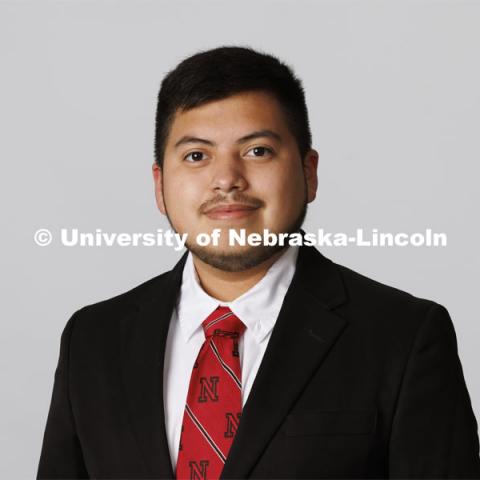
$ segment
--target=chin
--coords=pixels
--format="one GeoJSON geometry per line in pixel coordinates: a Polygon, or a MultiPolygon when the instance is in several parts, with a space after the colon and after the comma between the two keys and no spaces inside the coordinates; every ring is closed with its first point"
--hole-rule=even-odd
{"type": "Polygon", "coordinates": [[[186,246],[192,253],[205,263],[221,270],[225,271],[236,272],[246,270],[255,267],[270,258],[285,247],[275,246],[253,246],[237,247],[233,248],[228,246],[224,247],[201,247],[197,245],[189,245],[187,242],[186,246]]]}

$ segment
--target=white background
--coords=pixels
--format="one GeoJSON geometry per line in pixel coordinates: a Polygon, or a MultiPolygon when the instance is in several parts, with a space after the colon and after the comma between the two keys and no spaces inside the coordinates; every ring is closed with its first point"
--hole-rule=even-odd
{"type": "Polygon", "coordinates": [[[480,2],[472,1],[207,1],[0,1],[0,91],[1,163],[0,206],[2,213],[0,352],[1,372],[0,477],[14,479],[35,477],[59,350],[60,335],[70,314],[82,306],[114,296],[172,267],[182,254],[167,248],[65,248],[56,241],[44,249],[33,244],[33,233],[39,228],[78,228],[84,231],[152,232],[169,226],[155,206],[151,173],[156,95],[163,75],[185,57],[204,49],[225,45],[247,45],[281,57],[304,80],[315,148],[320,152],[318,197],[310,207],[304,229],[352,233],[359,227],[389,232],[422,232],[427,228],[448,234],[448,247],[319,248],[326,256],[372,278],[446,306],[454,322],[465,376],[477,418],[480,412],[480,380],[475,367],[478,363],[479,229],[479,88],[480,2]]]}

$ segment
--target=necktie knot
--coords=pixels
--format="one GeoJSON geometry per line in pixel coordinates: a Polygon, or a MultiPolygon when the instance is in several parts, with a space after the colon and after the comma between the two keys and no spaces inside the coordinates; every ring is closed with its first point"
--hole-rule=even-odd
{"type": "Polygon", "coordinates": [[[202,323],[206,338],[213,336],[229,336],[235,338],[237,338],[242,335],[246,328],[245,324],[233,313],[229,307],[219,305],[202,323]]]}

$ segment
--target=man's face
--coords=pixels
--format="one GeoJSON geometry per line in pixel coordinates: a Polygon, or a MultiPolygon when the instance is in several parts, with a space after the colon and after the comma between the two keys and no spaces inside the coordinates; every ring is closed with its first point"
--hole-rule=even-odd
{"type": "Polygon", "coordinates": [[[289,130],[277,99],[268,93],[252,91],[233,95],[225,99],[213,101],[187,111],[177,111],[166,142],[163,169],[154,164],[153,171],[157,204],[161,212],[166,215],[172,228],[179,234],[188,233],[186,247],[206,263],[226,271],[240,271],[255,266],[269,258],[283,248],[272,246],[228,245],[228,229],[245,229],[247,234],[255,232],[262,234],[265,228],[274,233],[290,233],[298,230],[303,222],[308,204],[315,198],[317,183],[316,171],[318,158],[316,150],[310,150],[302,162],[295,139],[289,130]],[[214,228],[221,229],[219,245],[199,246],[195,240],[198,233],[211,233],[214,228]],[[232,211],[233,207],[244,209],[232,211]]]}

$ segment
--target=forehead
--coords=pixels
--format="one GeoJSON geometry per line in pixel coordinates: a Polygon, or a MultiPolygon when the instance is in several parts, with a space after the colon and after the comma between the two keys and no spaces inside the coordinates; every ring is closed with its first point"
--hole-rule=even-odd
{"type": "Polygon", "coordinates": [[[172,122],[167,143],[171,147],[180,136],[187,134],[204,135],[210,138],[228,136],[240,136],[253,130],[268,129],[274,130],[284,137],[289,136],[288,128],[284,114],[278,101],[273,95],[267,92],[255,91],[238,93],[223,99],[211,101],[186,111],[177,111],[172,122]]]}

